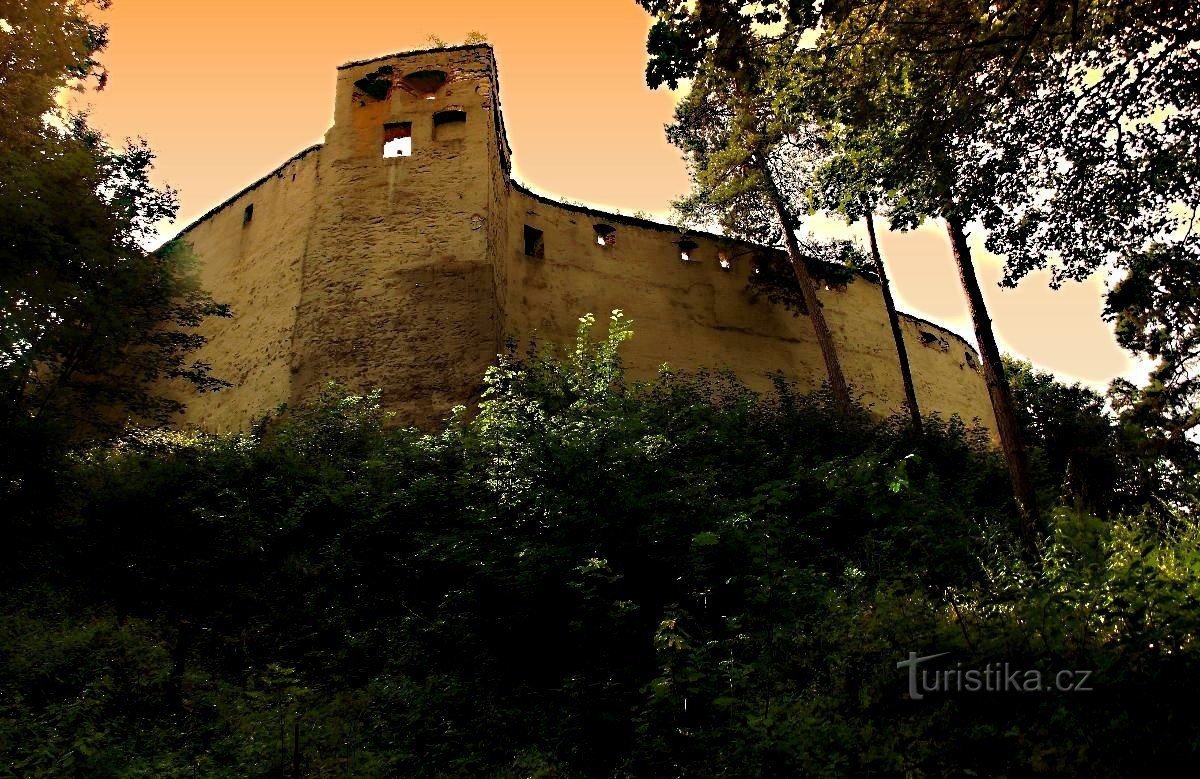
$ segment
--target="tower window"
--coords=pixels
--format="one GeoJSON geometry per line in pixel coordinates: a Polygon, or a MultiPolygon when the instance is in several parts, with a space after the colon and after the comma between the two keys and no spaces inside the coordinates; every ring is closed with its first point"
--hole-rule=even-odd
{"type": "Polygon", "coordinates": [[[678,245],[680,252],[680,257],[683,262],[687,262],[692,261],[692,255],[699,246],[698,244],[693,241],[686,239],[679,241],[678,245]]]}
{"type": "Polygon", "coordinates": [[[527,225],[524,225],[524,251],[526,256],[537,258],[544,258],[544,237],[542,231],[527,225]]]}
{"type": "Polygon", "coordinates": [[[464,137],[467,118],[465,110],[451,109],[435,113],[433,117],[434,139],[439,141],[464,137]]]}
{"type": "Polygon", "coordinates": [[[243,225],[249,224],[253,218],[254,212],[254,204],[249,204],[244,208],[243,219],[243,225]]]}
{"type": "Polygon", "coordinates": [[[384,124],[383,147],[383,157],[388,158],[412,156],[411,122],[400,122],[384,124]]]}
{"type": "Polygon", "coordinates": [[[732,260],[729,252],[724,250],[718,251],[718,262],[721,269],[727,271],[732,270],[732,260]]]}
{"type": "Polygon", "coordinates": [[[594,227],[597,245],[604,247],[614,245],[616,238],[616,229],[610,225],[606,224],[596,224],[594,227]]]}
{"type": "Polygon", "coordinates": [[[408,74],[402,81],[418,96],[431,100],[435,98],[436,94],[447,81],[447,75],[444,71],[436,70],[424,70],[408,74]]]}

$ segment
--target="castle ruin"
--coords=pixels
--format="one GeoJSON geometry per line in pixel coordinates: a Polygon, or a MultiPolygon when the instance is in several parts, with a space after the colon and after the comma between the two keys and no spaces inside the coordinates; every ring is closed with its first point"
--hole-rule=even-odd
{"type": "MultiPolygon", "coordinates": [[[[256,416],[312,396],[331,378],[360,390],[380,388],[385,403],[405,423],[433,425],[457,405],[477,399],[483,373],[510,338],[571,343],[581,314],[623,309],[637,333],[621,352],[632,377],[650,378],[664,362],[679,370],[730,368],[753,389],[767,390],[777,370],[807,389],[818,386],[826,374],[809,319],[757,291],[751,279],[767,248],[557,201],[533,193],[512,179],[493,50],[486,44],[407,52],[340,66],[333,123],[324,139],[220,205],[181,232],[200,260],[200,283],[234,313],[203,325],[209,340],[197,356],[233,386],[221,392],[199,396],[170,388],[188,407],[181,423],[218,431],[244,429],[256,416]]],[[[895,347],[878,284],[861,274],[846,284],[825,286],[819,293],[853,391],[880,415],[899,411],[904,397],[895,347]]],[[[928,321],[901,315],[921,411],[995,425],[975,351],[961,337],[928,321]]]]}

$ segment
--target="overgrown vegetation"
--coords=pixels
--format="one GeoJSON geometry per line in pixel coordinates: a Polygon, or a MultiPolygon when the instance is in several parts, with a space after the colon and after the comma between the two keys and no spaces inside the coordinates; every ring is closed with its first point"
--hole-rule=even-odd
{"type": "Polygon", "coordinates": [[[627,382],[618,355],[630,327],[617,315],[599,340],[585,317],[575,350],[559,360],[545,350],[509,357],[488,373],[482,406],[432,433],[390,428],[375,396],[349,396],[334,385],[313,404],[271,417],[243,437],[144,432],[78,454],[60,475],[55,505],[10,521],[0,645],[0,744],[7,769],[23,775],[267,775],[297,767],[307,775],[453,774],[599,775],[927,773],[1138,769],[1196,743],[1186,719],[1172,717],[1195,675],[1197,540],[1192,524],[1149,525],[1127,515],[1103,521],[1073,508],[1056,511],[1038,579],[1016,555],[1017,525],[1004,471],[979,431],[932,419],[917,440],[905,422],[833,415],[825,397],[798,397],[782,382],[773,397],[756,397],[729,376],[663,376],[645,385],[627,382]],[[949,665],[1093,670],[1090,692],[931,695],[908,701],[906,676],[895,665],[910,653],[950,652],[949,665]]]}
{"type": "Polygon", "coordinates": [[[107,29],[91,20],[94,12],[108,3],[25,0],[0,4],[0,436],[0,500],[9,503],[23,483],[40,479],[72,441],[101,438],[118,432],[129,418],[163,424],[184,406],[151,390],[156,379],[174,378],[203,392],[227,386],[192,355],[205,339],[192,329],[207,317],[229,314],[196,284],[189,252],[179,244],[151,254],[146,248],[157,223],[176,214],[175,192],[155,187],[149,179],[154,154],[143,140],[113,146],[87,122],[89,117],[62,109],[59,99],[71,89],[94,83],[101,88],[108,77],[95,59],[107,40],[107,29]]]}

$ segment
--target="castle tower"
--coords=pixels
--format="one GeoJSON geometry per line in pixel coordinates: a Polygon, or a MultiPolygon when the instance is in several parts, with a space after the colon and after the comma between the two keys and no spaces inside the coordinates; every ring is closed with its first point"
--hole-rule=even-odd
{"type": "MultiPolygon", "coordinates": [[[[771,374],[780,373],[803,388],[815,388],[826,373],[809,319],[783,303],[760,283],[776,249],[562,202],[534,193],[512,179],[493,52],[486,44],[401,53],[339,67],[333,122],[322,145],[305,150],[205,215],[181,233],[199,258],[200,282],[219,301],[230,304],[234,317],[204,323],[208,343],[197,355],[233,387],[200,397],[178,383],[168,389],[189,406],[181,423],[213,430],[244,429],[254,417],[312,397],[329,380],[340,380],[356,390],[382,389],[384,403],[405,423],[436,425],[453,406],[477,399],[482,376],[508,337],[570,343],[581,315],[621,309],[633,320],[636,335],[621,352],[632,378],[648,378],[665,362],[678,370],[730,369],[753,389],[771,391],[771,374]]],[[[904,398],[896,350],[877,281],[841,270],[819,292],[847,377],[861,401],[881,415],[897,412],[904,398]]],[[[995,426],[974,348],[956,334],[929,322],[902,314],[902,326],[922,411],[995,426]]]]}
{"type": "Polygon", "coordinates": [[[320,197],[313,219],[293,337],[291,401],[305,399],[331,377],[359,388],[376,387],[398,402],[396,408],[405,419],[431,418],[464,401],[463,387],[475,386],[499,349],[500,321],[488,243],[501,169],[507,166],[494,103],[496,76],[490,47],[472,47],[409,53],[346,65],[339,68],[334,119],[320,154],[320,197]]]}

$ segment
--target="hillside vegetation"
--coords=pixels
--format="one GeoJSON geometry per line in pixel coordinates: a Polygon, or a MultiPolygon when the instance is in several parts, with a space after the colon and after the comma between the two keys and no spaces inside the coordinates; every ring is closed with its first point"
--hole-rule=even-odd
{"type": "Polygon", "coordinates": [[[1019,561],[1015,512],[1003,468],[979,431],[931,419],[918,440],[903,422],[831,415],[822,397],[754,396],[728,376],[671,376],[640,385],[625,381],[618,354],[630,327],[618,316],[598,341],[585,317],[575,349],[560,360],[545,350],[508,358],[491,371],[478,414],[462,413],[435,433],[390,428],[375,396],[350,396],[334,385],[315,403],[262,421],[249,436],[144,432],[77,454],[56,478],[56,496],[11,517],[0,633],[0,747],[7,770],[20,775],[463,775],[692,775],[1136,771],[1194,746],[1195,730],[1178,717],[1195,676],[1199,554],[1193,525],[1056,509],[1038,573],[1019,561]],[[909,654],[950,653],[944,667],[980,667],[1000,659],[1022,669],[1088,669],[1090,692],[937,694],[910,701],[906,672],[895,665],[909,654]]]}

